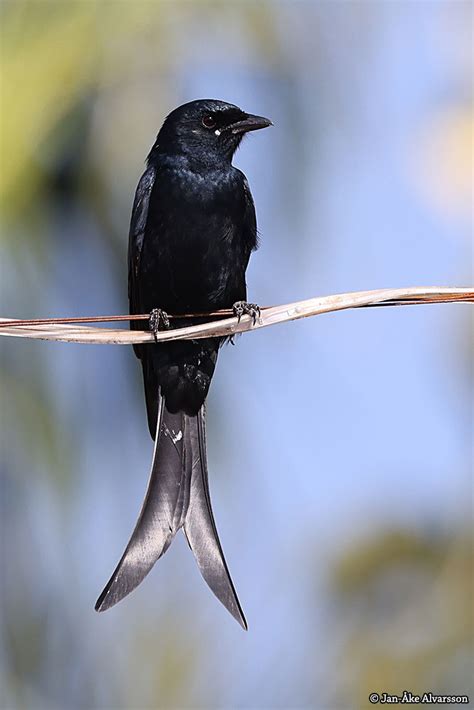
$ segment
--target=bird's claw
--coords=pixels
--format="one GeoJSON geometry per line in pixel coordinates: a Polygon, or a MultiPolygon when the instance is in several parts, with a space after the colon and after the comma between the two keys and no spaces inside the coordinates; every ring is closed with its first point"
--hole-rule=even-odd
{"type": "Polygon", "coordinates": [[[233,304],[232,308],[234,315],[238,318],[238,322],[240,322],[242,315],[249,315],[252,319],[254,326],[261,313],[261,309],[257,304],[249,303],[245,301],[238,301],[233,304]]]}
{"type": "Polygon", "coordinates": [[[170,322],[168,314],[160,308],[155,308],[150,312],[149,323],[149,329],[153,332],[156,342],[157,340],[157,334],[160,329],[168,329],[170,326],[170,322]]]}

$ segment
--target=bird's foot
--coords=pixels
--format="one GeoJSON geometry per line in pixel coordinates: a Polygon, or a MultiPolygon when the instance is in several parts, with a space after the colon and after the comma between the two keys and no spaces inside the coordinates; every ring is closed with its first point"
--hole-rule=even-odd
{"type": "Polygon", "coordinates": [[[258,317],[260,317],[261,313],[260,307],[257,304],[249,303],[245,301],[238,301],[233,304],[232,310],[235,316],[237,317],[239,322],[240,322],[242,315],[247,315],[251,316],[254,326],[258,317]]]}
{"type": "Polygon", "coordinates": [[[150,312],[149,323],[149,328],[153,333],[157,343],[157,334],[159,330],[168,329],[170,326],[170,322],[168,314],[160,308],[155,308],[150,312]]]}

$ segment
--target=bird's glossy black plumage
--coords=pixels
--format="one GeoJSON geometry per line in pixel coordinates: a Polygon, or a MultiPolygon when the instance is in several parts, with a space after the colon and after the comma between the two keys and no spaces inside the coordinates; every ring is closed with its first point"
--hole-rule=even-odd
{"type": "MultiPolygon", "coordinates": [[[[254,204],[246,178],[230,161],[245,132],[272,125],[268,119],[248,114],[231,104],[215,100],[197,100],[179,107],[167,117],[148,156],[147,168],[138,185],[132,212],[129,245],[129,296],[131,313],[146,313],[158,308],[173,314],[198,313],[229,307],[246,299],[245,273],[251,252],[258,246],[254,204]]],[[[96,605],[97,610],[109,608],[136,587],[167,548],[179,528],[183,528],[202,574],[216,595],[242,625],[246,625],[223,555],[213,517],[208,489],[205,444],[204,404],[214,370],[221,339],[207,339],[135,346],[135,352],[142,362],[149,428],[155,444],[149,487],[137,525],[123,557],[96,605]]],[[[173,320],[173,326],[180,326],[180,320],[173,320]]]]}

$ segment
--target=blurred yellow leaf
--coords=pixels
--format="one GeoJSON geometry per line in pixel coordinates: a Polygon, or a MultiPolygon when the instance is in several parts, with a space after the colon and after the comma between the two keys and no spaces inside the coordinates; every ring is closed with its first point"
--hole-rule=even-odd
{"type": "Polygon", "coordinates": [[[410,148],[409,155],[410,171],[418,190],[429,205],[449,218],[453,217],[470,218],[473,200],[473,157],[474,135],[474,117],[472,107],[465,105],[451,107],[433,116],[418,132],[410,148]]]}

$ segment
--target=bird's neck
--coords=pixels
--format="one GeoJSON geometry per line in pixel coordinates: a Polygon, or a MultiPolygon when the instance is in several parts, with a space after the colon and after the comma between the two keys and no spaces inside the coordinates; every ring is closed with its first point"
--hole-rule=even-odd
{"type": "Polygon", "coordinates": [[[147,159],[148,166],[152,165],[158,168],[170,168],[181,169],[201,175],[209,172],[224,171],[226,172],[232,170],[232,155],[227,156],[210,154],[205,152],[195,154],[188,152],[169,152],[155,144],[150,153],[147,159]]]}

